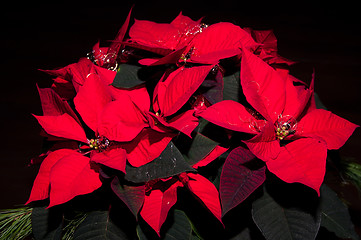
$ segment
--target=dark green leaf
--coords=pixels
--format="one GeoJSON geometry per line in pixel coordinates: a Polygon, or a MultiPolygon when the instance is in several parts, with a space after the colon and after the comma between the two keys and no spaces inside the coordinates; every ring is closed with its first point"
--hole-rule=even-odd
{"type": "MultiPolygon", "coordinates": [[[[265,187],[263,196],[253,202],[252,207],[252,218],[267,240],[310,240],[315,239],[319,229],[321,216],[311,211],[305,206],[301,206],[295,201],[299,200],[303,203],[308,200],[301,195],[289,198],[285,198],[286,202],[281,203],[275,200],[275,198],[268,193],[265,187]]],[[[282,191],[286,194],[295,194],[292,192],[288,192],[282,191]]],[[[283,196],[277,192],[277,193],[277,197],[283,196]]],[[[288,184],[293,187],[297,185],[288,184]]],[[[317,205],[315,202],[310,205],[317,205]]],[[[306,194],[303,191],[302,194],[306,194]]]]}
{"type": "MultiPolygon", "coordinates": [[[[192,226],[188,218],[184,212],[179,210],[175,210],[173,216],[173,220],[169,217],[166,221],[173,221],[171,222],[167,222],[171,225],[165,230],[164,234],[162,230],[161,236],[161,240],[180,240],[199,239],[198,237],[194,236],[193,235],[192,230],[192,226]]],[[[146,234],[138,224],[137,231],[137,233],[140,240],[147,240],[149,239],[146,234]]]]}
{"type": "Polygon", "coordinates": [[[317,93],[314,93],[314,97],[317,110],[318,109],[322,109],[327,110],[326,106],[323,104],[319,97],[317,93]]]}
{"type": "Polygon", "coordinates": [[[204,92],[203,95],[211,104],[214,104],[223,100],[223,84],[224,84],[223,80],[223,76],[220,70],[217,70],[215,73],[211,72],[211,73],[203,82],[199,89],[202,92],[204,92]]]}
{"type": "Polygon", "coordinates": [[[245,229],[235,236],[234,236],[228,240],[252,240],[252,237],[249,229],[247,228],[245,228],[245,229]]]}
{"type": "Polygon", "coordinates": [[[141,80],[138,75],[138,71],[142,68],[140,66],[125,64],[121,64],[115,77],[112,84],[114,87],[121,88],[132,88],[144,83],[145,82],[141,80]]]}
{"type": "MultiPolygon", "coordinates": [[[[197,133],[191,140],[190,144],[189,146],[185,146],[187,149],[182,149],[185,154],[184,155],[187,161],[190,165],[193,165],[197,163],[209,154],[218,144],[218,143],[210,139],[199,133],[197,133]]],[[[180,147],[184,147],[184,142],[180,147]]]]}
{"type": "Polygon", "coordinates": [[[111,185],[111,187],[113,191],[128,207],[137,219],[138,213],[144,201],[145,193],[145,189],[144,185],[138,186],[129,186],[125,185],[120,182],[118,177],[116,177],[112,180],[111,185]]]}
{"type": "Polygon", "coordinates": [[[263,165],[258,166],[258,164],[254,166],[250,165],[252,161],[258,163],[258,161],[256,162],[256,157],[248,150],[242,147],[238,147],[231,152],[228,156],[223,167],[220,182],[220,194],[222,206],[222,217],[230,210],[235,207],[242,202],[255,190],[264,182],[266,178],[265,173],[265,166],[263,165]]]}
{"type": "Polygon", "coordinates": [[[225,76],[223,78],[224,83],[223,92],[223,100],[232,100],[238,102],[239,102],[240,98],[239,96],[240,94],[240,73],[239,71],[231,75],[225,76]]]}
{"type": "Polygon", "coordinates": [[[41,207],[34,207],[33,209],[31,218],[32,222],[33,235],[36,240],[54,240],[61,239],[62,231],[62,219],[63,219],[61,211],[59,211],[59,208],[55,207],[48,209],[41,207]]]}
{"type": "Polygon", "coordinates": [[[321,209],[321,226],[325,227],[328,230],[335,233],[339,238],[345,238],[360,239],[355,231],[354,226],[352,222],[347,208],[342,201],[338,198],[337,194],[324,184],[321,188],[320,211],[321,209]]]}
{"type": "Polygon", "coordinates": [[[125,179],[135,183],[146,182],[154,179],[165,178],[179,174],[183,172],[190,171],[195,171],[185,160],[182,154],[171,141],[168,145],[158,158],[155,159],[151,162],[140,167],[135,168],[129,165],[126,166],[126,172],[125,179]]]}
{"type": "Polygon", "coordinates": [[[95,211],[90,213],[89,213],[85,219],[74,232],[74,240],[87,240],[92,239],[113,240],[122,240],[129,239],[127,235],[123,232],[121,228],[115,224],[113,222],[109,215],[109,211],[95,211]]]}

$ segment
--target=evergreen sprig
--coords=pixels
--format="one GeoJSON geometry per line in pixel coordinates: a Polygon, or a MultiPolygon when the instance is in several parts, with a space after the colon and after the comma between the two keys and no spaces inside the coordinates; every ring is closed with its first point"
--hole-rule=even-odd
{"type": "Polygon", "coordinates": [[[341,159],[341,171],[344,177],[355,185],[360,192],[361,190],[361,165],[352,159],[341,159]]]}
{"type": "Polygon", "coordinates": [[[31,216],[32,212],[32,208],[28,207],[23,207],[19,208],[0,210],[0,240],[19,240],[23,239],[28,236],[32,234],[31,216]]]}
{"type": "Polygon", "coordinates": [[[65,219],[67,223],[63,229],[63,233],[62,240],[72,240],[74,235],[74,233],[78,226],[84,221],[87,216],[87,214],[85,213],[80,213],[76,215],[74,219],[68,220],[65,219]]]}

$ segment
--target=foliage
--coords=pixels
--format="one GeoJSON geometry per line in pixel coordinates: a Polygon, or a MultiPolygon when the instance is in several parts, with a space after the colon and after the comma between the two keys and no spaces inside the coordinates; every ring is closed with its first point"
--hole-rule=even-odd
{"type": "Polygon", "coordinates": [[[1,210],[0,215],[0,239],[22,239],[28,236],[32,233],[31,218],[32,212],[32,208],[28,207],[20,207],[22,208],[13,209],[1,210]]]}
{"type": "MultiPolygon", "coordinates": [[[[340,149],[358,126],[328,111],[314,92],[314,75],[309,84],[292,76],[289,71],[294,62],[278,56],[276,39],[272,31],[257,31],[224,22],[208,25],[180,14],[168,25],[138,19],[130,26],[130,12],[119,32],[108,48],[96,43],[88,57],[60,69],[45,71],[56,76],[51,88],[38,88],[44,115],[35,117],[43,129],[50,147],[39,157],[41,165],[28,201],[29,207],[3,211],[0,218],[1,239],[21,239],[31,235],[35,239],[195,239],[296,239],[303,240],[316,239],[321,227],[342,238],[358,239],[347,208],[324,181],[327,153],[340,149]]],[[[356,183],[360,183],[360,169],[357,163],[342,162],[345,175],[356,183]]]]}

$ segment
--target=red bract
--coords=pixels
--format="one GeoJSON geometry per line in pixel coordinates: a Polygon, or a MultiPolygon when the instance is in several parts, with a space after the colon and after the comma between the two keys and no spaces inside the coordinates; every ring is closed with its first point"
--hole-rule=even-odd
{"type": "MultiPolygon", "coordinates": [[[[39,90],[41,97],[43,108],[44,116],[35,116],[40,124],[46,132],[50,135],[66,139],[75,140],[87,145],[89,145],[90,143],[80,122],[76,115],[65,101],[61,101],[59,97],[49,89],[50,90],[39,90]]],[[[91,155],[92,160],[122,171],[125,172],[125,150],[114,148],[110,148],[107,153],[103,152],[93,151],[91,155]]],[[[98,129],[98,125],[93,123],[92,121],[101,121],[94,115],[88,114],[84,113],[86,121],[94,131],[99,134],[98,129]]],[[[86,99],[86,97],[83,98],[85,92],[97,82],[96,78],[91,78],[78,96],[80,98],[86,99]]],[[[106,98],[104,96],[102,101],[93,105],[92,108],[98,108],[94,111],[99,111],[106,98]]],[[[109,138],[113,138],[111,134],[107,134],[109,138]]],[[[106,139],[105,142],[100,144],[109,144],[106,139]]],[[[100,87],[97,92],[101,94],[100,87]]],[[[97,150],[98,146],[92,144],[97,150]]],[[[100,136],[105,136],[102,132],[100,136]]],[[[91,103],[89,99],[88,103],[91,103]]]]}
{"type": "Polygon", "coordinates": [[[276,37],[273,32],[272,30],[254,30],[250,28],[246,28],[245,30],[251,34],[251,35],[259,45],[256,48],[254,53],[267,63],[271,65],[272,64],[285,64],[290,65],[296,63],[292,61],[282,57],[278,54],[277,41],[276,37]]]}
{"type": "Polygon", "coordinates": [[[341,147],[354,131],[357,125],[335,115],[328,111],[314,108],[314,104],[310,104],[313,100],[313,83],[309,89],[305,89],[301,86],[295,86],[289,78],[281,77],[278,72],[252,53],[244,51],[241,64],[241,84],[247,100],[255,110],[247,109],[239,103],[231,101],[223,101],[215,104],[199,114],[202,118],[229,129],[254,134],[253,138],[244,142],[257,157],[265,161],[269,170],[286,182],[300,182],[314,189],[318,192],[325,173],[327,149],[337,149],[341,147]]]}
{"type": "MultiPolygon", "coordinates": [[[[199,174],[193,173],[182,173],[176,176],[165,179],[152,180],[152,181],[146,183],[145,188],[145,196],[143,206],[140,212],[141,217],[157,232],[159,236],[161,227],[165,220],[170,209],[177,201],[177,187],[185,187],[202,202],[211,213],[221,222],[221,208],[218,191],[214,185],[207,179],[199,174]]],[[[228,149],[220,147],[215,149],[195,166],[192,167],[204,166],[215,159],[228,149]]]]}
{"type": "MultiPolygon", "coordinates": [[[[86,75],[82,83],[74,100],[75,107],[84,121],[94,132],[96,137],[104,137],[110,141],[116,142],[118,147],[125,149],[128,162],[136,167],[143,165],[151,161],[161,153],[174,135],[175,130],[183,132],[189,136],[198,123],[197,119],[193,115],[193,109],[167,119],[164,118],[176,112],[184,104],[205,78],[212,66],[198,67],[186,69],[181,68],[173,75],[176,77],[170,77],[165,81],[169,86],[165,85],[160,95],[164,101],[154,106],[163,109],[156,114],[149,111],[150,107],[150,99],[145,87],[140,87],[130,90],[121,90],[109,85],[114,77],[116,73],[112,71],[92,65],[90,73],[86,75]],[[174,89],[181,90],[179,94],[169,95],[174,89]],[[165,117],[163,111],[167,113],[165,117]]],[[[84,132],[79,124],[75,123],[67,116],[54,116],[49,119],[49,116],[37,117],[46,132],[52,135],[64,138],[68,138],[83,142],[87,142],[84,132]]],[[[96,152],[91,154],[95,161],[114,168],[115,164],[110,162],[108,154],[102,153],[102,155],[95,157],[96,152]]],[[[115,168],[124,171],[125,162],[123,165],[115,168]]]]}
{"type": "Polygon", "coordinates": [[[60,149],[62,150],[57,150],[49,154],[42,163],[38,174],[34,182],[30,197],[26,204],[31,202],[50,198],[50,202],[49,207],[67,202],[76,196],[90,193],[99,188],[102,184],[99,178],[99,174],[93,169],[92,164],[89,160],[89,158],[76,151],[68,149],[60,149]]]}
{"type": "Polygon", "coordinates": [[[178,49],[183,47],[198,33],[202,30],[202,26],[200,24],[201,19],[197,21],[194,21],[180,13],[170,24],[166,23],[156,23],[151,21],[141,20],[135,20],[135,22],[130,29],[129,33],[130,37],[129,42],[136,43],[135,47],[139,47],[151,51],[159,53],[169,53],[173,50],[178,49]]]}
{"type": "Polygon", "coordinates": [[[74,98],[79,87],[83,85],[89,74],[97,73],[102,75],[101,79],[110,84],[116,73],[110,70],[116,70],[117,65],[116,60],[123,40],[129,24],[130,19],[131,9],[125,21],[114,40],[109,48],[105,47],[100,48],[99,42],[95,44],[88,58],[82,58],[76,63],[74,63],[62,68],[54,70],[43,70],[43,71],[55,76],[54,82],[52,88],[64,99],[68,100],[74,98]],[[96,67],[93,62],[98,65],[96,67]]]}
{"type": "Polygon", "coordinates": [[[186,61],[201,63],[207,63],[212,64],[217,62],[221,59],[232,57],[241,54],[241,48],[249,49],[257,46],[258,45],[253,39],[250,34],[238,26],[230,23],[225,22],[221,22],[208,26],[202,33],[197,35],[190,43],[185,50],[183,58],[186,61]]]}
{"type": "Polygon", "coordinates": [[[146,65],[158,65],[168,63],[176,63],[189,62],[207,64],[216,64],[219,60],[236,56],[241,54],[241,48],[250,49],[256,48],[259,44],[255,42],[251,35],[240,27],[230,23],[225,22],[221,22],[203,28],[189,43],[181,48],[176,49],[174,52],[168,52],[166,56],[160,59],[144,59],[140,60],[140,63],[146,65]]]}
{"type": "Polygon", "coordinates": [[[73,98],[76,94],[79,88],[84,82],[91,69],[93,64],[90,60],[85,58],[81,58],[77,63],[74,63],[62,68],[54,70],[42,70],[45,72],[55,76],[54,82],[52,88],[64,99],[68,100],[73,98]]]}

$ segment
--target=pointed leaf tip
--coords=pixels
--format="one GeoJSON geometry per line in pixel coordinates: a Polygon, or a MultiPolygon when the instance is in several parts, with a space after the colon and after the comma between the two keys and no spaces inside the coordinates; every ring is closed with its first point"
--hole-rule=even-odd
{"type": "Polygon", "coordinates": [[[248,150],[242,147],[238,147],[231,152],[228,156],[222,170],[220,184],[220,194],[222,205],[222,216],[245,200],[245,199],[261,185],[262,185],[266,178],[265,171],[266,167],[264,165],[258,166],[254,169],[249,168],[246,164],[256,160],[256,157],[248,150]]]}

